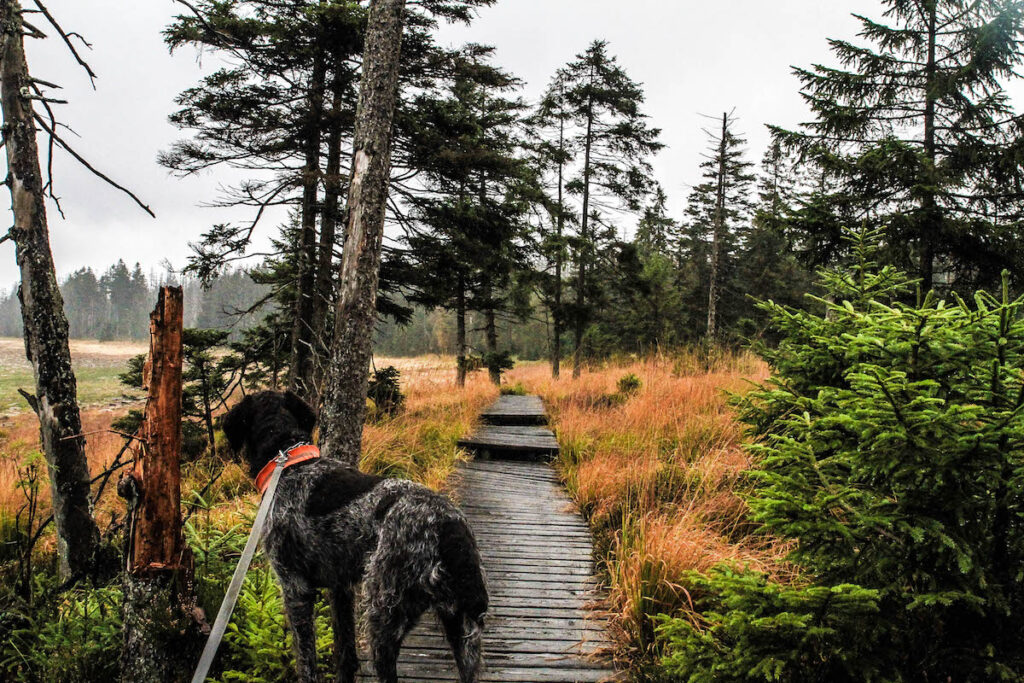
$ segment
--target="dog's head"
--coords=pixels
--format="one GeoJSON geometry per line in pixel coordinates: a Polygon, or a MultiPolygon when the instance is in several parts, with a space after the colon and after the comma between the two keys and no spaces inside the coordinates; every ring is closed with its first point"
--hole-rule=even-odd
{"type": "Polygon", "coordinates": [[[292,391],[282,392],[266,391],[247,396],[228,411],[222,419],[221,426],[234,453],[238,456],[244,456],[252,471],[257,471],[276,454],[279,449],[287,447],[299,441],[310,441],[316,420],[316,416],[312,408],[292,391]]]}

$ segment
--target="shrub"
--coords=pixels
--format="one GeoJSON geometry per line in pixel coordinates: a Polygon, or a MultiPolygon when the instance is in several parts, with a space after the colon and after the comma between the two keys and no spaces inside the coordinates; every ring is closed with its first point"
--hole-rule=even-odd
{"type": "Polygon", "coordinates": [[[405,397],[401,390],[400,381],[400,371],[393,366],[388,366],[379,370],[375,370],[368,386],[368,399],[372,401],[374,406],[373,415],[378,416],[384,415],[392,416],[399,412],[404,404],[405,397]]]}
{"type": "Polygon", "coordinates": [[[619,394],[627,397],[635,395],[642,387],[642,382],[638,376],[632,372],[621,377],[617,383],[617,390],[619,394]]]}
{"type": "Polygon", "coordinates": [[[948,303],[929,295],[913,306],[903,303],[913,284],[893,267],[879,268],[871,261],[878,234],[865,233],[853,238],[856,263],[851,272],[824,273],[822,283],[829,299],[817,299],[822,315],[763,305],[784,336],[779,348],[766,354],[777,375],[742,403],[742,417],[760,443],[751,449],[759,464],[749,475],[755,487],[749,502],[752,519],[793,545],[789,558],[807,578],[807,585],[780,586],[754,574],[721,571],[689,580],[704,616],[698,624],[682,618],[663,622],[661,633],[668,645],[665,665],[676,677],[701,680],[1020,680],[1024,671],[1019,635],[1024,627],[1024,588],[1019,575],[1024,562],[1024,527],[1020,515],[1024,478],[1020,446],[1024,433],[1024,300],[1011,300],[1006,285],[1000,298],[978,293],[971,305],[955,297],[948,303]]]}

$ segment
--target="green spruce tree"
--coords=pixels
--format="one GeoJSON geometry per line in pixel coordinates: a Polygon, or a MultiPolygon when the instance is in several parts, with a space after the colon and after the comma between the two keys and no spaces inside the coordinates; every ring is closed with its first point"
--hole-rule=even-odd
{"type": "Polygon", "coordinates": [[[816,197],[815,207],[796,224],[815,240],[822,261],[841,251],[840,227],[844,221],[822,221],[828,215],[886,228],[886,260],[918,274],[927,290],[934,286],[968,291],[980,284],[995,284],[1003,267],[1019,273],[1024,244],[1020,238],[1024,208],[1020,201],[1024,170],[1019,161],[1024,138],[1005,85],[1022,62],[1021,40],[1024,35],[1024,4],[999,0],[886,0],[882,19],[859,16],[861,43],[829,40],[838,65],[795,69],[815,118],[795,131],[775,129],[778,138],[800,150],[807,160],[819,164],[829,186],[816,197]]]}

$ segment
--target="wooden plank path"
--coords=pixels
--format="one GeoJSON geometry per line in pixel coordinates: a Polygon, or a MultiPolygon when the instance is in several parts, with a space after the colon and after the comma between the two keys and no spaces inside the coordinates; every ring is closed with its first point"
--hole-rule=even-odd
{"type": "MultiPolygon", "coordinates": [[[[604,654],[610,646],[604,615],[593,607],[600,598],[594,574],[590,531],[564,491],[552,467],[544,462],[490,460],[469,462],[459,468],[454,492],[476,535],[485,568],[490,595],[490,607],[484,635],[485,666],[481,681],[488,683],[589,683],[616,679],[615,670],[604,654]]],[[[405,640],[399,662],[400,681],[459,681],[450,651],[435,618],[429,613],[405,640]]],[[[364,661],[361,681],[374,681],[364,661]]]]}
{"type": "Polygon", "coordinates": [[[548,419],[546,411],[540,398],[536,396],[502,396],[481,414],[482,423],[469,436],[460,440],[458,445],[484,458],[490,457],[523,460],[550,460],[557,456],[559,448],[554,432],[546,426],[548,419]]]}

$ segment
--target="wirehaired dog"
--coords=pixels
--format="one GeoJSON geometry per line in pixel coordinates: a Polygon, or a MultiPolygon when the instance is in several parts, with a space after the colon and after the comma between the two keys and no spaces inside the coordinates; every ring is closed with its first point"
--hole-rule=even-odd
{"type": "MultiPolygon", "coordinates": [[[[299,679],[304,682],[318,681],[313,610],[318,588],[329,590],[339,682],[352,683],[358,670],[353,597],[358,582],[363,581],[365,615],[373,665],[381,683],[397,682],[397,659],[402,640],[428,608],[436,611],[454,655],[462,683],[476,683],[482,666],[481,638],[488,596],[476,542],[464,516],[447,499],[416,483],[367,475],[324,456],[283,470],[264,534],[264,544],[282,588],[287,618],[293,635],[299,679]]],[[[232,449],[242,456],[254,478],[268,463],[298,444],[310,444],[315,415],[309,406],[293,393],[264,392],[246,397],[226,414],[221,424],[232,449]]]]}

